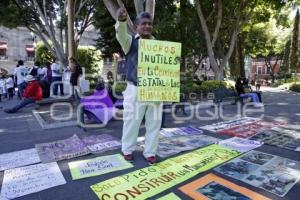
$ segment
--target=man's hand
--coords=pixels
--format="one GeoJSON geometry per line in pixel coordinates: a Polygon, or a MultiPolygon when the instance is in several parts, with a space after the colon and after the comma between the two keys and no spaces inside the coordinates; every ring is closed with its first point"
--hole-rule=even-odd
{"type": "Polygon", "coordinates": [[[121,7],[121,9],[120,7],[117,11],[117,17],[118,21],[126,21],[127,19],[128,13],[127,15],[126,9],[121,7]]]}

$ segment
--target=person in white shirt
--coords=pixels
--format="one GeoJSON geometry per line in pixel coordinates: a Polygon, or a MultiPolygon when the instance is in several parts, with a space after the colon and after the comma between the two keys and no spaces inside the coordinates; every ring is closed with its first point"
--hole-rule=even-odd
{"type": "Polygon", "coordinates": [[[25,78],[28,72],[28,70],[24,65],[24,64],[23,60],[20,60],[19,59],[17,67],[18,66],[15,70],[14,75],[15,75],[17,80],[18,94],[19,98],[21,99],[22,95],[23,97],[23,92],[26,86],[25,78]]]}
{"type": "Polygon", "coordinates": [[[59,86],[61,96],[63,96],[64,95],[63,86],[62,78],[63,72],[59,64],[59,62],[57,58],[56,58],[54,62],[51,66],[52,74],[52,82],[54,82],[53,89],[53,93],[56,97],[58,94],[58,88],[59,86]]]}
{"type": "Polygon", "coordinates": [[[10,74],[6,80],[6,86],[9,100],[12,99],[13,99],[14,91],[14,82],[12,77],[10,74]]]}
{"type": "Polygon", "coordinates": [[[3,94],[4,96],[6,92],[5,79],[5,78],[3,74],[0,74],[0,103],[2,99],[3,94]]]}

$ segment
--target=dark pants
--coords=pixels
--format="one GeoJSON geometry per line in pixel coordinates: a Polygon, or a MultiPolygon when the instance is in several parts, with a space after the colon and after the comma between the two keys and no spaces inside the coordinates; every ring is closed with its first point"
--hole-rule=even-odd
{"type": "Polygon", "coordinates": [[[35,103],[35,100],[28,98],[21,100],[16,106],[10,109],[10,111],[15,113],[16,112],[27,105],[35,103]]]}
{"type": "Polygon", "coordinates": [[[262,103],[262,101],[261,92],[253,92],[257,94],[258,98],[260,103],[262,103]]]}
{"type": "Polygon", "coordinates": [[[65,95],[64,94],[63,87],[62,77],[52,77],[52,83],[54,84],[53,89],[53,93],[56,97],[58,94],[58,88],[59,86],[61,96],[65,95]],[[61,83],[58,83],[59,82],[61,83]]]}
{"type": "Polygon", "coordinates": [[[12,99],[14,95],[14,88],[8,88],[8,95],[9,99],[12,99]]]}

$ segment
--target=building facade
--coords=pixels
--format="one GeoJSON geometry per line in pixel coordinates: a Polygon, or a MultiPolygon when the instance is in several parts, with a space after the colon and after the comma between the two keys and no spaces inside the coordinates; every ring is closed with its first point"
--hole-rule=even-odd
{"type": "MultiPolygon", "coordinates": [[[[13,29],[9,29],[5,27],[0,27],[0,68],[4,68],[11,74],[13,72],[18,60],[24,60],[27,67],[33,65],[35,54],[35,46],[38,41],[41,41],[40,38],[35,35],[26,28],[24,27],[20,27],[13,29]]],[[[80,45],[85,46],[93,46],[97,43],[95,41],[99,36],[99,34],[92,26],[85,31],[80,40],[80,45]]]]}
{"type": "MultiPolygon", "coordinates": [[[[257,59],[252,59],[252,66],[251,70],[250,81],[255,82],[257,79],[262,80],[268,81],[272,79],[271,75],[270,74],[270,67],[267,66],[264,58],[255,58],[257,59]]],[[[277,77],[280,75],[280,66],[282,62],[282,60],[278,60],[276,64],[276,58],[272,58],[271,60],[271,64],[274,71],[274,76],[277,77]]]]}

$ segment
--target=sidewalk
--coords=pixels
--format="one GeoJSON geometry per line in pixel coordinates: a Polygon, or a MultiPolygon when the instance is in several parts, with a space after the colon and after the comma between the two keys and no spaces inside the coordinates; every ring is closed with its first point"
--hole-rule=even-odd
{"type": "MultiPolygon", "coordinates": [[[[0,153],[4,153],[31,148],[33,148],[35,144],[68,138],[74,134],[80,136],[106,133],[121,138],[122,130],[122,121],[111,121],[106,127],[99,129],[88,129],[86,133],[80,128],[76,126],[65,127],[54,129],[43,130],[35,118],[32,113],[33,107],[26,108],[15,114],[6,114],[2,110],[13,105],[19,100],[8,101],[4,99],[0,104],[0,134],[0,153]]],[[[72,181],[68,165],[68,162],[96,157],[98,155],[89,155],[72,159],[57,162],[67,182],[67,184],[42,191],[34,194],[30,194],[19,198],[21,200],[65,200],[69,199],[76,200],[96,200],[97,198],[90,188],[90,186],[113,177],[128,173],[137,169],[148,166],[140,154],[137,154],[134,168],[85,179],[72,181]]],[[[278,90],[263,88],[263,101],[266,106],[264,114],[266,120],[284,120],[291,124],[300,124],[300,96],[289,92],[278,90]]],[[[229,180],[239,185],[260,193],[272,199],[279,199],[294,200],[299,199],[300,193],[300,184],[295,185],[284,198],[280,198],[265,191],[248,185],[226,177],[229,180]]],[[[212,124],[212,123],[224,120],[218,119],[204,121],[200,121],[194,117],[187,120],[181,119],[174,121],[171,117],[171,115],[167,115],[166,127],[175,127],[191,125],[198,127],[204,125],[212,124]]],[[[268,153],[300,161],[300,153],[267,145],[263,145],[259,150],[268,153]]],[[[182,193],[177,190],[178,187],[204,175],[200,174],[193,178],[178,185],[150,199],[155,199],[171,192],[174,192],[183,199],[189,199],[182,193]]],[[[233,105],[227,105],[224,113],[228,116],[234,116],[237,108],[233,105]]],[[[212,112],[214,108],[202,108],[198,111],[201,115],[206,116],[208,111],[212,112]]],[[[99,155],[109,155],[120,152],[118,150],[105,153],[99,155]]],[[[0,177],[1,183],[3,178],[3,172],[0,172],[0,177]]],[[[250,116],[258,116],[260,113],[254,113],[250,116]]],[[[140,132],[141,134],[145,132],[143,127],[140,132]]],[[[225,136],[215,135],[221,138],[226,138],[225,136]]],[[[209,135],[214,135],[211,133],[206,133],[209,135]]]]}

